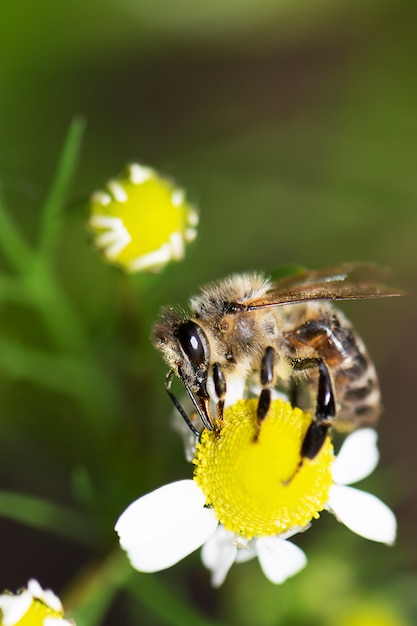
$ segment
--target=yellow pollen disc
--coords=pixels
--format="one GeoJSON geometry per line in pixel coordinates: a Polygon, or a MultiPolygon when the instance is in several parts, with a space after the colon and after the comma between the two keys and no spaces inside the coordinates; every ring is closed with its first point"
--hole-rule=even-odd
{"type": "Polygon", "coordinates": [[[19,621],[15,623],[15,626],[43,626],[46,617],[63,619],[63,613],[54,610],[38,599],[34,599],[31,605],[24,615],[19,621]]]}
{"type": "Polygon", "coordinates": [[[268,414],[258,431],[256,416],[257,399],[242,400],[225,410],[220,432],[204,431],[198,444],[194,461],[195,466],[194,479],[206,495],[206,505],[212,507],[217,517],[226,529],[249,539],[264,536],[284,533],[296,527],[305,527],[313,518],[317,518],[328,500],[330,487],[333,483],[331,469],[334,458],[332,445],[328,436],[319,454],[312,460],[304,459],[300,467],[302,442],[312,417],[282,400],[272,401],[268,414]]]}
{"type": "Polygon", "coordinates": [[[184,255],[185,244],[194,238],[199,215],[186,199],[183,191],[176,187],[173,182],[161,176],[154,170],[133,164],[127,172],[109,182],[105,190],[94,193],[90,203],[90,226],[96,246],[102,250],[107,260],[135,271],[159,269],[169,261],[181,259],[184,255]]]}

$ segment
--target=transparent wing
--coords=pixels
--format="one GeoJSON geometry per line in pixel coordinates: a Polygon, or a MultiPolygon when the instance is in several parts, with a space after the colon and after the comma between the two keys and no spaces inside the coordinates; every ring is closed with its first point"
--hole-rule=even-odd
{"type": "Polygon", "coordinates": [[[382,281],[387,277],[388,271],[376,265],[360,263],[347,263],[339,266],[309,271],[307,270],[278,280],[272,283],[272,287],[264,297],[240,303],[245,310],[269,307],[315,300],[347,300],[391,297],[403,295],[401,290],[385,285],[382,281]]]}

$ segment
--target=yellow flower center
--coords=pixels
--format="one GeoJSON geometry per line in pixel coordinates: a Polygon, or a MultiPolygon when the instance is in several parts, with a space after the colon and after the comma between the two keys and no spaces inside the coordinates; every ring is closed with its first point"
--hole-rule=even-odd
{"type": "Polygon", "coordinates": [[[225,410],[220,432],[204,430],[197,446],[194,462],[195,466],[194,478],[206,496],[206,505],[212,507],[217,517],[226,529],[249,539],[269,535],[281,534],[298,527],[305,527],[313,518],[317,518],[327,502],[332,481],[331,466],[334,458],[332,445],[328,436],[320,451],[314,459],[301,459],[300,452],[304,436],[311,421],[311,416],[281,400],[273,400],[267,416],[258,429],[256,417],[257,399],[242,400],[225,410]]]}
{"type": "Polygon", "coordinates": [[[188,203],[182,190],[150,168],[133,163],[125,173],[118,178],[108,182],[105,190],[93,193],[90,205],[90,227],[95,238],[95,243],[102,251],[107,260],[123,266],[130,271],[157,270],[170,261],[181,259],[184,255],[184,246],[195,238],[198,215],[195,209],[188,203]]]}
{"type": "Polygon", "coordinates": [[[43,626],[45,618],[50,617],[58,618],[63,619],[63,613],[54,610],[48,606],[43,602],[34,598],[29,608],[24,615],[19,621],[15,623],[15,626],[43,626]]]}

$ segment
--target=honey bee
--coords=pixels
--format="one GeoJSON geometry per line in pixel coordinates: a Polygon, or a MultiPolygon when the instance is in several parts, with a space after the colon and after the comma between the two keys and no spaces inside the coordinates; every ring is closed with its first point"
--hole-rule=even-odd
{"type": "Polygon", "coordinates": [[[373,265],[349,263],[336,267],[313,271],[304,271],[272,282],[260,273],[237,274],[205,286],[190,301],[191,314],[172,307],[166,308],[153,328],[153,342],[170,368],[166,381],[166,389],[179,412],[196,435],[200,434],[171,390],[174,375],[179,378],[205,428],[215,430],[221,427],[224,406],[242,397],[249,381],[257,379],[261,385],[256,414],[259,427],[267,415],[275,388],[285,392],[294,404],[310,412],[313,418],[301,446],[301,458],[313,459],[320,450],[331,426],[343,432],[375,423],[381,411],[380,389],[375,368],[362,341],[344,314],[330,301],[377,298],[401,295],[400,291],[378,283],[380,271],[373,265]]]}

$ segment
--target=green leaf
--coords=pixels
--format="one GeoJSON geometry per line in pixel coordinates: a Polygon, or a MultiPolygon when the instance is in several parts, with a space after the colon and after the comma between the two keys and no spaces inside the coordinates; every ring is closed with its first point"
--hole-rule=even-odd
{"type": "Polygon", "coordinates": [[[0,338],[0,367],[12,377],[28,380],[35,384],[76,398],[95,424],[102,426],[105,418],[111,416],[115,400],[113,394],[113,389],[110,381],[104,379],[93,361],[83,356],[78,357],[70,355],[44,352],[16,342],[0,338]]]}
{"type": "Polygon", "coordinates": [[[96,535],[87,517],[64,506],[51,503],[38,497],[2,490],[0,494],[0,515],[7,518],[27,525],[34,528],[38,528],[89,546],[96,544],[96,535]]]}
{"type": "Polygon", "coordinates": [[[159,617],[166,626],[215,626],[221,626],[219,622],[211,621],[201,616],[188,604],[176,595],[167,589],[158,579],[156,575],[142,574],[138,574],[129,581],[128,588],[130,592],[138,602],[145,606],[155,615],[159,617]]]}
{"type": "Polygon", "coordinates": [[[18,229],[10,218],[8,209],[3,198],[0,193],[0,249],[11,265],[14,269],[22,273],[26,272],[32,260],[32,253],[27,243],[21,235],[18,229]]]}

